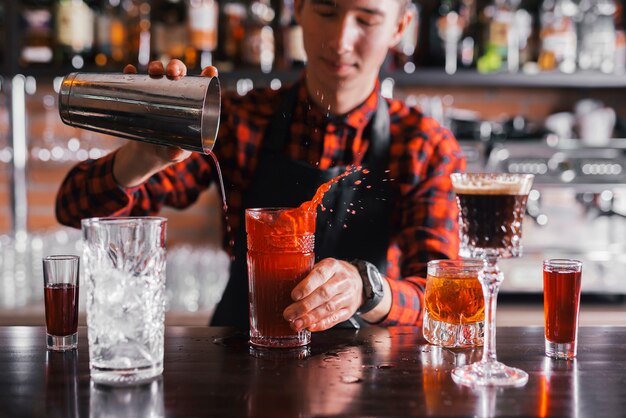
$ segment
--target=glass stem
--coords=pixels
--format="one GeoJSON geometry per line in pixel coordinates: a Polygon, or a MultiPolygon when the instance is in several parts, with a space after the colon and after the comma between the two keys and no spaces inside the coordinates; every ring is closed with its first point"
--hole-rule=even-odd
{"type": "Polygon", "coordinates": [[[496,349],[496,312],[497,296],[500,284],[503,279],[503,275],[497,265],[497,256],[487,255],[484,259],[484,266],[479,276],[483,291],[485,306],[485,323],[484,342],[482,362],[497,362],[496,349]]]}

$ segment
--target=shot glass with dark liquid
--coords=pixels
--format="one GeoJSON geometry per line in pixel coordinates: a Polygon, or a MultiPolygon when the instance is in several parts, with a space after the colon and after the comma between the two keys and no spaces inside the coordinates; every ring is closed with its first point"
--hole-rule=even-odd
{"type": "Polygon", "coordinates": [[[544,260],[543,267],[544,309],[545,337],[545,352],[548,357],[563,359],[573,359],[577,353],[577,336],[581,289],[582,264],[579,260],[563,259],[544,260]]]}
{"type": "Polygon", "coordinates": [[[53,255],[43,258],[45,315],[46,319],[47,349],[61,351],[76,349],[77,343],[79,280],[79,257],[74,255],[53,255]]]}

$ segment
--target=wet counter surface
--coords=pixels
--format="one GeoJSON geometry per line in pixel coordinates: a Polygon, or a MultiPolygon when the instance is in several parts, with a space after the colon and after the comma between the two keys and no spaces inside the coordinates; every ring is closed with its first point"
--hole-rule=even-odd
{"type": "Polygon", "coordinates": [[[451,368],[480,359],[482,349],[448,350],[427,345],[417,327],[366,328],[359,331],[335,330],[314,334],[308,351],[250,351],[245,335],[228,328],[193,327],[166,327],[165,370],[161,378],[151,383],[133,387],[113,388],[91,384],[88,365],[87,328],[79,327],[79,349],[73,352],[52,353],[45,350],[45,331],[43,327],[0,326],[0,417],[239,417],[380,416],[587,416],[621,417],[626,409],[626,326],[580,327],[578,359],[570,362],[545,358],[543,351],[543,327],[502,327],[497,330],[498,360],[529,372],[529,383],[522,388],[474,389],[455,385],[450,376],[451,368]]]}

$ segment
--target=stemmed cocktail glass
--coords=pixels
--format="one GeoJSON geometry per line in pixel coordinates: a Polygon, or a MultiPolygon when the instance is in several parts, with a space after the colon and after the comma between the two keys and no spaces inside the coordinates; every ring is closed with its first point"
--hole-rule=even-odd
{"type": "Polygon", "coordinates": [[[482,258],[485,266],[479,276],[485,300],[485,329],[483,355],[481,361],[466,366],[455,368],[452,372],[452,378],[457,383],[472,386],[522,386],[528,381],[528,375],[524,371],[509,367],[496,360],[495,318],[497,295],[503,275],[497,265],[498,258],[521,257],[521,228],[528,195],[535,177],[530,174],[465,174],[455,173],[450,176],[460,210],[459,223],[461,242],[460,255],[464,257],[482,258]]]}

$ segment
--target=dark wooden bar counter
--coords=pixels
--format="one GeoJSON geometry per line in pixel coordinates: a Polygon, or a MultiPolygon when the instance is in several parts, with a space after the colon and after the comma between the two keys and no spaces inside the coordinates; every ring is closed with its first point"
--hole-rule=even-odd
{"type": "Polygon", "coordinates": [[[114,388],[91,384],[89,373],[86,327],[79,330],[79,348],[76,352],[54,353],[46,352],[44,327],[0,327],[0,417],[202,417],[206,416],[231,417],[388,416],[509,416],[624,417],[626,413],[626,327],[580,327],[578,359],[570,362],[548,359],[543,355],[543,327],[506,327],[497,329],[497,345],[499,360],[527,371],[530,376],[528,384],[521,388],[469,388],[455,385],[449,373],[454,366],[479,360],[482,349],[448,350],[428,345],[417,328],[407,327],[382,328],[374,327],[358,331],[334,330],[315,334],[308,352],[250,351],[244,334],[225,328],[167,327],[165,343],[165,371],[158,381],[134,387],[114,388]]]}

